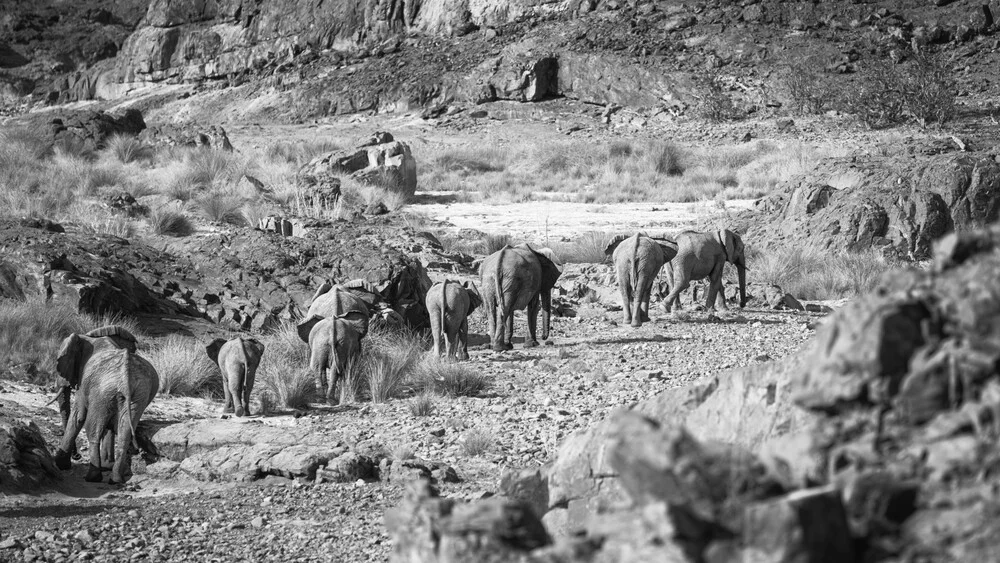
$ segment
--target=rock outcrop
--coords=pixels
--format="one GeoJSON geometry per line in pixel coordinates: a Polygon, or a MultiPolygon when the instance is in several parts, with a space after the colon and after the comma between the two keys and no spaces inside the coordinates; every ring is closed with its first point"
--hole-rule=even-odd
{"type": "MultiPolygon", "coordinates": [[[[933,244],[934,271],[904,270],[886,277],[876,290],[832,315],[805,350],[785,361],[728,373],[682,392],[666,392],[566,440],[544,478],[530,471],[508,473],[501,489],[513,499],[490,500],[492,504],[521,507],[522,515],[547,497],[548,510],[542,520],[555,545],[521,546],[510,558],[525,561],[737,561],[988,560],[998,547],[995,522],[980,517],[956,518],[959,513],[977,515],[992,502],[1000,477],[995,468],[1000,452],[996,442],[1000,421],[1000,225],[947,236],[933,244]]],[[[394,544],[393,561],[442,560],[449,530],[487,530],[493,537],[476,539],[477,545],[494,545],[510,535],[510,520],[480,501],[462,506],[424,494],[411,494],[387,520],[394,544]],[[471,522],[454,522],[460,513],[471,522]]],[[[519,518],[516,536],[531,535],[532,523],[519,518]]],[[[463,562],[487,557],[486,551],[463,552],[463,562]]]]}
{"type": "Polygon", "coordinates": [[[826,160],[803,178],[796,179],[774,194],[763,198],[757,204],[755,223],[747,237],[767,245],[802,245],[818,249],[858,251],[875,248],[913,259],[927,259],[930,255],[932,241],[951,231],[967,231],[981,227],[1000,218],[1000,153],[984,151],[928,155],[880,156],[864,156],[826,160]]]}
{"type": "Polygon", "coordinates": [[[0,422],[0,492],[11,493],[19,493],[27,491],[59,478],[59,473],[39,428],[30,420],[6,418],[0,422]]]}
{"type": "Polygon", "coordinates": [[[298,173],[298,182],[312,198],[325,205],[339,197],[341,184],[340,175],[348,176],[363,183],[383,188],[408,198],[414,195],[417,185],[417,170],[416,163],[407,144],[394,139],[392,135],[386,132],[377,132],[353,150],[338,151],[319,156],[303,166],[298,173]]]}

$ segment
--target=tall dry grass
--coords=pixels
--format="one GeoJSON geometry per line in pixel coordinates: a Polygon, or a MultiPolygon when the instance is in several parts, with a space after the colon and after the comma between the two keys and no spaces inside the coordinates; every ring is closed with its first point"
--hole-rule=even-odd
{"type": "Polygon", "coordinates": [[[147,358],[157,371],[160,383],[159,393],[169,395],[192,396],[208,394],[216,396],[221,395],[221,375],[217,367],[208,356],[203,344],[192,338],[175,335],[170,335],[151,348],[147,354],[147,358]]]}
{"type": "Polygon", "coordinates": [[[315,396],[315,387],[314,378],[309,368],[310,356],[308,346],[300,340],[294,324],[286,322],[277,330],[260,338],[266,350],[258,370],[254,393],[260,397],[262,404],[273,404],[294,409],[305,409],[315,396]]]}
{"type": "Polygon", "coordinates": [[[791,247],[748,254],[748,268],[752,281],[778,285],[785,291],[799,298],[809,300],[824,300],[854,297],[871,291],[878,283],[885,272],[899,266],[898,262],[886,258],[875,250],[863,252],[833,252],[791,247]]]}

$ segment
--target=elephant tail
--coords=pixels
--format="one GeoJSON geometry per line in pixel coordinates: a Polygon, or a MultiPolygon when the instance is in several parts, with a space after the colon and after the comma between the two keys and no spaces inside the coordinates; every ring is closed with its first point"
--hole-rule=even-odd
{"type": "Polygon", "coordinates": [[[504,301],[504,292],[501,275],[505,254],[507,251],[507,245],[501,249],[495,267],[494,275],[496,295],[496,302],[501,316],[507,311],[504,301]]]}
{"type": "Polygon", "coordinates": [[[131,431],[131,438],[132,444],[136,451],[140,451],[136,436],[136,427],[133,419],[132,404],[133,392],[132,383],[133,353],[128,350],[122,350],[124,357],[124,370],[122,371],[124,378],[122,395],[127,418],[131,431]]]}
{"type": "Polygon", "coordinates": [[[440,325],[441,335],[446,337],[447,334],[446,325],[447,297],[447,289],[448,281],[446,278],[441,285],[441,296],[440,325]]]}
{"type": "Polygon", "coordinates": [[[631,265],[632,269],[631,274],[631,284],[639,290],[639,274],[638,276],[640,245],[642,237],[643,235],[637,234],[634,241],[633,250],[631,254],[631,265]]]}

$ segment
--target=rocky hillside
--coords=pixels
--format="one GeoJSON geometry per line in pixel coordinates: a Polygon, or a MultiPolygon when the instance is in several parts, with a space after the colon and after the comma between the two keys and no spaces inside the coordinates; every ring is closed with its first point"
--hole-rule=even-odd
{"type": "Polygon", "coordinates": [[[236,100],[257,98],[257,115],[289,121],[369,110],[390,111],[457,101],[480,102],[501,99],[532,101],[559,96],[592,103],[637,107],[673,115],[684,112],[704,96],[706,80],[714,80],[735,97],[742,111],[759,112],[788,101],[776,86],[777,71],[792,61],[811,72],[828,73],[845,89],[865,61],[905,58],[913,47],[944,51],[962,89],[972,94],[996,87],[987,70],[997,63],[997,47],[991,35],[1000,5],[969,1],[924,3],[878,0],[859,2],[710,2],[644,1],[472,2],[457,0],[401,3],[346,0],[330,3],[287,0],[281,2],[164,0],[138,1],[72,9],[56,4],[21,3],[3,20],[5,43],[0,43],[0,77],[8,110],[21,103],[119,98],[146,86],[186,84],[211,89],[240,86],[230,94],[236,100]],[[60,37],[87,37],[72,54],[59,51],[60,37]]]}

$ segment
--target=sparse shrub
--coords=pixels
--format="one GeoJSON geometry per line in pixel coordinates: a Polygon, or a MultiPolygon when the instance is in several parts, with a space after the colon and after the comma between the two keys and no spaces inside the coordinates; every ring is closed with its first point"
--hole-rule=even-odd
{"type": "Polygon", "coordinates": [[[700,101],[698,108],[700,116],[712,122],[732,121],[741,118],[740,113],[734,104],[732,99],[714,79],[705,84],[703,95],[700,101]]]}
{"type": "Polygon", "coordinates": [[[106,215],[102,217],[95,217],[83,225],[84,229],[90,232],[100,234],[109,234],[121,238],[128,239],[134,236],[136,231],[136,226],[134,222],[125,217],[114,215],[106,215]]]}
{"type": "Polygon", "coordinates": [[[883,60],[872,61],[867,71],[861,74],[859,87],[847,91],[844,102],[845,111],[856,114],[863,123],[871,128],[883,128],[903,122],[908,116],[922,126],[932,123],[942,124],[953,118],[955,93],[954,81],[949,70],[933,54],[917,54],[908,63],[898,64],[883,60]]]}
{"type": "Polygon", "coordinates": [[[504,246],[513,244],[513,238],[509,235],[505,234],[495,235],[490,234],[486,236],[483,242],[485,247],[484,250],[485,254],[489,255],[501,250],[504,246]]]}
{"type": "Polygon", "coordinates": [[[855,253],[833,253],[793,247],[748,254],[748,267],[756,281],[778,285],[785,291],[799,298],[809,300],[821,300],[851,297],[868,292],[876,286],[882,274],[897,265],[874,250],[855,253]]]}
{"type": "Polygon", "coordinates": [[[404,461],[414,458],[416,451],[411,444],[404,443],[399,443],[392,446],[390,454],[394,460],[404,461]]]}
{"type": "Polygon", "coordinates": [[[684,170],[683,157],[683,153],[677,146],[672,143],[666,142],[654,142],[645,151],[645,159],[648,163],[650,167],[656,174],[674,176],[683,174],[684,170]]]}
{"type": "Polygon", "coordinates": [[[213,192],[198,198],[197,203],[203,215],[211,221],[241,225],[245,222],[241,212],[241,208],[242,201],[237,197],[216,192],[213,192]]]}
{"type": "Polygon", "coordinates": [[[143,160],[148,161],[153,158],[153,153],[152,149],[139,140],[136,136],[128,135],[116,134],[107,139],[105,143],[105,148],[109,154],[121,163],[126,164],[143,160]]]}
{"type": "Polygon", "coordinates": [[[192,396],[202,393],[209,389],[221,391],[221,377],[216,366],[207,355],[203,346],[197,340],[176,335],[170,335],[155,345],[148,353],[147,357],[159,375],[159,393],[186,396],[192,396]]]}
{"type": "Polygon", "coordinates": [[[47,301],[43,298],[33,296],[24,301],[9,299],[0,299],[0,366],[5,367],[23,366],[26,374],[36,374],[32,382],[40,384],[47,383],[48,379],[45,374],[55,369],[55,359],[62,339],[72,333],[82,333],[89,329],[86,318],[75,311],[68,303],[47,301]]]}
{"type": "Polygon", "coordinates": [[[309,368],[310,355],[308,346],[300,340],[294,324],[286,323],[274,332],[261,337],[262,342],[265,346],[266,351],[258,368],[255,390],[261,401],[263,410],[265,401],[269,401],[269,413],[278,405],[294,409],[305,409],[315,394],[314,377],[309,368]]]}
{"type": "Polygon", "coordinates": [[[400,395],[406,381],[419,360],[424,344],[421,338],[415,333],[407,331],[389,331],[385,329],[372,329],[363,343],[367,350],[361,365],[371,399],[374,403],[383,403],[400,395]]]}
{"type": "Polygon", "coordinates": [[[611,142],[608,147],[608,157],[612,159],[620,159],[632,156],[633,152],[633,147],[631,143],[627,141],[620,141],[616,140],[611,142]]]}
{"type": "Polygon", "coordinates": [[[180,237],[188,236],[194,232],[194,228],[191,222],[183,212],[176,208],[163,207],[165,208],[156,208],[151,211],[148,217],[149,222],[153,232],[160,235],[180,237]]]}
{"type": "Polygon", "coordinates": [[[478,428],[468,430],[463,436],[461,444],[461,450],[464,455],[468,457],[474,457],[483,455],[492,449],[495,441],[492,434],[485,430],[478,428]]]}
{"type": "Polygon", "coordinates": [[[815,114],[822,113],[829,103],[834,100],[835,89],[825,75],[825,65],[817,56],[809,56],[792,61],[782,72],[782,82],[795,109],[802,114],[815,114]]]}
{"type": "Polygon", "coordinates": [[[559,256],[563,263],[604,263],[610,258],[603,252],[612,237],[609,233],[592,231],[580,234],[569,242],[558,242],[550,243],[549,247],[559,256]]]}
{"type": "Polygon", "coordinates": [[[321,155],[337,151],[342,148],[338,143],[327,139],[320,140],[285,142],[279,142],[269,146],[266,151],[267,158],[271,160],[279,160],[299,166],[306,164],[314,158],[321,155]]]}
{"type": "Polygon", "coordinates": [[[250,203],[245,203],[240,209],[241,216],[245,224],[253,228],[257,228],[264,219],[269,216],[275,214],[273,209],[269,206],[250,203]]]}
{"type": "Polygon", "coordinates": [[[436,393],[453,397],[464,396],[476,396],[489,386],[489,378],[480,372],[465,364],[427,355],[423,359],[415,371],[415,378],[414,385],[425,392],[432,391],[436,393]]]}
{"type": "Polygon", "coordinates": [[[434,399],[432,394],[424,392],[410,399],[408,403],[408,407],[411,414],[416,417],[430,416],[434,409],[434,399]]]}

